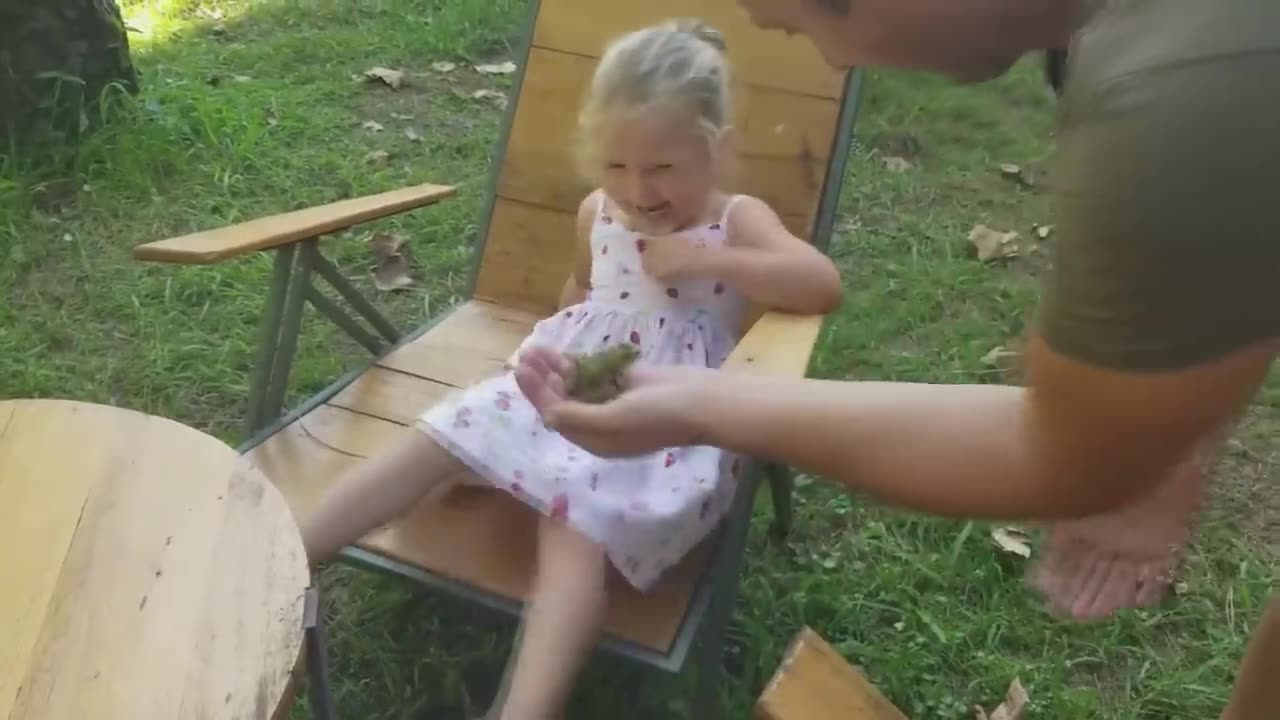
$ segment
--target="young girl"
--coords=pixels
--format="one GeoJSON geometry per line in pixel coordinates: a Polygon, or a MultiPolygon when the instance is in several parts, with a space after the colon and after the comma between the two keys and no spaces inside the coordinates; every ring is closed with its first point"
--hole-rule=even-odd
{"type": "MultiPolygon", "coordinates": [[[[730,105],[728,70],[719,33],[699,23],[673,21],[626,34],[605,49],[580,112],[576,149],[581,170],[600,187],[583,200],[578,211],[576,265],[562,292],[560,312],[538,323],[521,347],[548,346],[563,352],[586,353],[628,342],[650,364],[719,367],[739,339],[749,302],[801,313],[826,313],[839,303],[840,277],[829,259],[786,230],[775,213],[757,198],[727,195],[718,188],[728,157],[730,105]]],[[[508,693],[490,714],[502,720],[544,720],[560,716],[574,678],[598,634],[606,608],[606,571],[611,567],[645,591],[713,529],[731,504],[737,477],[735,459],[713,447],[678,448],[623,460],[608,460],[587,453],[543,425],[509,371],[460,392],[422,413],[414,432],[337,483],[305,524],[304,537],[311,562],[320,562],[408,508],[425,494],[455,480],[477,481],[509,493],[540,514],[536,577],[508,693]]]]}

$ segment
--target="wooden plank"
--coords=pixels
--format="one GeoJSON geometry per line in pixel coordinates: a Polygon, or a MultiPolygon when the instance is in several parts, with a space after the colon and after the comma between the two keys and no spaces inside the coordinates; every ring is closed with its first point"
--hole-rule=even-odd
{"type": "MultiPolygon", "coordinates": [[[[485,487],[459,486],[419,504],[405,515],[357,543],[359,547],[438,574],[464,584],[514,601],[527,598],[535,565],[536,514],[507,493],[485,487]]],[[[387,421],[329,406],[321,406],[249,452],[248,458],[273,478],[298,516],[303,516],[317,504],[327,487],[365,458],[392,442],[400,433],[417,431],[387,421]]],[[[617,574],[610,576],[610,610],[605,629],[615,636],[665,653],[669,649],[687,609],[697,577],[706,563],[706,547],[701,545],[648,594],[638,593],[617,574]]]]}
{"type": "Polygon", "coordinates": [[[89,492],[91,474],[85,471],[103,459],[102,453],[116,454],[119,450],[77,444],[76,452],[67,452],[67,437],[55,433],[61,419],[73,409],[69,404],[19,410],[17,401],[0,402],[0,433],[0,507],[5,508],[5,521],[0,524],[0,621],[0,718],[8,719],[30,666],[63,566],[89,492]],[[30,481],[42,467],[51,481],[42,484],[30,481]]]}
{"type": "Polygon", "coordinates": [[[454,187],[431,184],[423,184],[260,218],[245,222],[137,246],[132,253],[136,260],[185,264],[209,264],[337,231],[358,224],[438,202],[455,194],[454,187]]]}
{"type": "Polygon", "coordinates": [[[527,309],[541,315],[546,315],[555,310],[559,294],[571,271],[575,238],[575,217],[573,213],[536,207],[499,197],[495,204],[489,232],[474,293],[476,297],[505,305],[527,309]]]}
{"type": "Polygon", "coordinates": [[[778,669],[758,700],[755,709],[756,716],[762,720],[907,720],[906,716],[891,703],[832,647],[810,628],[806,627],[799,632],[786,652],[778,669]]]}
{"type": "MultiPolygon", "coordinates": [[[[15,415],[18,437],[33,441],[7,451],[0,477],[13,477],[23,468],[35,471],[20,477],[37,487],[80,480],[89,486],[73,539],[59,566],[61,573],[11,711],[3,715],[10,720],[41,720],[230,717],[270,720],[286,714],[301,661],[303,605],[309,574],[301,539],[283,498],[260,473],[219,440],[174,422],[116,408],[51,401],[32,401],[35,412],[15,415]],[[75,438],[76,453],[65,453],[66,438],[75,438]]],[[[7,594],[12,586],[7,561],[0,573],[7,594]]],[[[59,492],[40,495],[43,502],[64,502],[59,492]]],[[[17,546],[32,553],[38,534],[17,546]]]]}
{"type": "Polygon", "coordinates": [[[787,159],[807,155],[825,165],[834,143],[840,108],[838,99],[810,97],[773,89],[752,86],[745,91],[738,91],[733,124],[739,134],[740,151],[756,156],[787,159]]]}
{"type": "Polygon", "coordinates": [[[364,414],[403,425],[412,425],[419,414],[435,404],[454,388],[422,377],[375,366],[369,369],[330,400],[329,405],[364,414]]]}
{"type": "Polygon", "coordinates": [[[801,377],[805,375],[824,319],[822,315],[801,315],[771,311],[763,313],[730,354],[723,367],[732,370],[745,370],[781,376],[801,377]]]}
{"type": "Polygon", "coordinates": [[[542,4],[534,34],[535,46],[597,57],[612,37],[670,18],[697,17],[716,27],[726,39],[729,59],[739,75],[754,84],[829,98],[839,98],[842,90],[842,73],[829,67],[808,39],[755,27],[739,4],[722,0],[652,0],[640,3],[601,3],[594,0],[559,0],[542,4]]]}
{"type": "Polygon", "coordinates": [[[412,342],[393,351],[377,363],[382,367],[428,379],[448,386],[463,387],[502,371],[505,362],[531,330],[539,316],[485,302],[469,301],[455,310],[434,328],[412,342]]]}
{"type": "MultiPolygon", "coordinates": [[[[737,141],[737,171],[727,190],[760,196],[781,214],[808,215],[816,205],[823,180],[839,112],[837,101],[777,91],[744,88],[737,94],[733,124],[741,131],[737,141]]],[[[591,188],[577,173],[569,157],[577,109],[594,67],[594,59],[534,48],[531,53],[499,180],[499,196],[573,213],[591,188]]]]}

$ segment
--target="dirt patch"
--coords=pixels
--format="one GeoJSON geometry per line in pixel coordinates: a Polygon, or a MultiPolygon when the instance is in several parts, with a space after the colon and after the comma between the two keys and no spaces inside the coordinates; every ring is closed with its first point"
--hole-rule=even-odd
{"type": "Polygon", "coordinates": [[[492,90],[509,96],[510,90],[499,86],[491,79],[476,73],[469,66],[460,65],[446,73],[428,69],[423,71],[405,70],[407,81],[405,86],[395,91],[372,84],[360,88],[359,117],[374,118],[389,130],[400,134],[403,128],[414,128],[424,136],[441,137],[464,137],[476,131],[487,113],[499,113],[503,110],[495,99],[473,98],[473,94],[480,90],[492,90]],[[466,112],[450,111],[459,101],[469,104],[466,112]]]}
{"type": "Polygon", "coordinates": [[[1229,441],[1213,474],[1214,478],[1210,517],[1213,521],[1226,523],[1237,530],[1246,542],[1264,551],[1274,566],[1280,558],[1280,478],[1280,412],[1273,408],[1255,407],[1249,411],[1229,441]]]}

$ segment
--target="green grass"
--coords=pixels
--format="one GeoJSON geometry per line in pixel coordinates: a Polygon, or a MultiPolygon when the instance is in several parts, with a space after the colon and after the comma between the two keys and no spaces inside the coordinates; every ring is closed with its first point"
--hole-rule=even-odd
{"type": "MultiPolygon", "coordinates": [[[[460,184],[458,199],[326,240],[328,252],[402,326],[413,326],[444,310],[462,296],[500,119],[496,107],[464,97],[473,88],[503,88],[507,79],[478,77],[466,63],[508,56],[524,5],[517,0],[210,2],[125,2],[126,13],[146,33],[133,39],[146,90],[137,101],[112,103],[113,122],[73,155],[7,158],[0,173],[0,397],[59,396],[114,403],[174,417],[233,442],[237,435],[270,261],[257,257],[207,268],[146,267],[129,259],[131,247],[151,240],[351,195],[433,180],[460,184]],[[411,241],[420,283],[392,295],[373,291],[364,234],[379,230],[404,233],[411,241]],[[351,79],[375,64],[407,69],[412,85],[398,93],[351,79]],[[370,166],[363,158],[378,148],[391,153],[389,163],[370,166]],[[461,66],[445,76],[430,69],[443,59],[461,66]],[[368,119],[385,126],[380,134],[360,127],[368,119]],[[408,126],[424,138],[415,144],[401,132],[408,126]]],[[[731,631],[726,699],[735,717],[744,717],[791,635],[804,624],[815,626],[914,718],[969,718],[976,703],[992,708],[1015,675],[1033,696],[1033,718],[1214,718],[1225,698],[1245,640],[1273,581],[1277,521],[1275,494],[1263,491],[1275,465],[1280,385],[1272,383],[1253,408],[1219,474],[1221,493],[1188,559],[1186,592],[1164,606],[1088,627],[1054,622],[1022,584],[1023,560],[994,550],[985,525],[931,519],[882,508],[809,479],[798,491],[796,530],[784,547],[766,540],[767,508],[755,518],[743,584],[731,631]]],[[[996,165],[1013,161],[1042,174],[1051,151],[1052,109],[1032,62],[996,82],[966,89],[918,74],[872,72],[832,248],[846,278],[847,298],[823,335],[813,374],[829,377],[979,382],[1000,379],[982,355],[1020,335],[1035,300],[1035,274],[1052,239],[1012,264],[986,265],[973,259],[965,236],[976,222],[1031,235],[1032,223],[1052,223],[1046,195],[1001,178],[996,165]],[[899,174],[883,168],[885,155],[907,155],[913,167],[899,174]]],[[[425,700],[459,700],[471,678],[500,668],[511,634],[472,609],[418,594],[403,583],[350,569],[333,569],[324,578],[332,605],[331,651],[342,717],[401,718],[425,700]]],[[[652,682],[635,694],[636,674],[607,662],[591,666],[574,704],[581,716],[658,717],[680,706],[673,688],[652,682]]],[[[316,317],[308,315],[290,401],[315,392],[361,359],[359,350],[316,317]]]]}

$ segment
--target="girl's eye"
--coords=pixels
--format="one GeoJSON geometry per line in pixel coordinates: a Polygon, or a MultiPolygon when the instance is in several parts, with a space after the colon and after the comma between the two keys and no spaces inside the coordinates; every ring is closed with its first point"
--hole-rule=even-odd
{"type": "Polygon", "coordinates": [[[621,163],[607,163],[605,167],[609,170],[620,170],[625,168],[625,165],[621,163]]]}
{"type": "Polygon", "coordinates": [[[659,164],[654,166],[654,169],[660,171],[672,169],[672,165],[668,163],[669,164],[659,164]]]}

